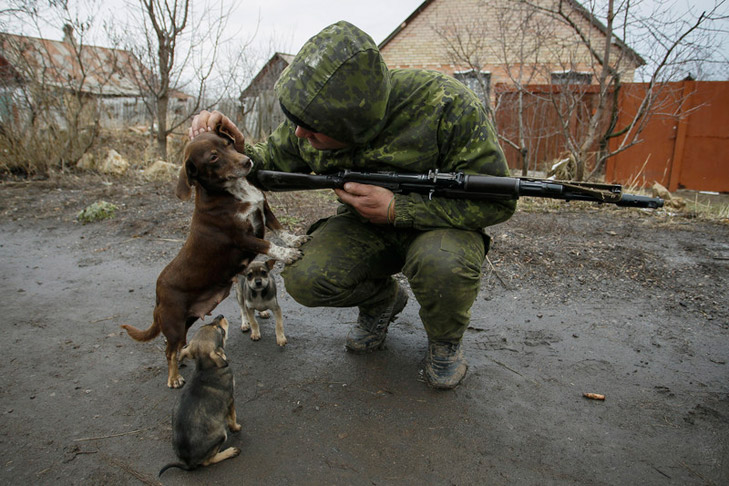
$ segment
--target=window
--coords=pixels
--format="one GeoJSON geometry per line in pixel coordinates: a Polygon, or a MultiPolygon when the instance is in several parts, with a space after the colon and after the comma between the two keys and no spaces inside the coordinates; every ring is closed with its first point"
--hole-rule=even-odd
{"type": "Polygon", "coordinates": [[[592,81],[592,74],[587,72],[570,71],[555,72],[551,73],[551,84],[566,85],[574,84],[581,85],[589,85],[592,81]]]}
{"type": "Polygon", "coordinates": [[[454,73],[454,77],[460,81],[473,91],[484,103],[486,105],[488,105],[490,94],[490,80],[491,76],[490,72],[484,71],[476,71],[471,69],[466,71],[458,71],[454,73]]]}

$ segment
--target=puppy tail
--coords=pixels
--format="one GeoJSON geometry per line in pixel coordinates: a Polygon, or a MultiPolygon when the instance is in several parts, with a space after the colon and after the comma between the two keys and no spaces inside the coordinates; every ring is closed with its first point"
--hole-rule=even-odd
{"type": "Polygon", "coordinates": [[[196,469],[191,467],[190,467],[183,463],[179,462],[175,463],[170,463],[164,466],[160,471],[158,475],[158,477],[162,477],[161,476],[166,470],[174,467],[182,469],[186,471],[190,471],[194,469],[196,469]]]}
{"type": "Polygon", "coordinates": [[[160,327],[155,319],[149,330],[143,331],[134,327],[130,325],[122,325],[121,327],[126,330],[130,337],[137,341],[145,342],[150,340],[156,337],[160,334],[160,327]]]}

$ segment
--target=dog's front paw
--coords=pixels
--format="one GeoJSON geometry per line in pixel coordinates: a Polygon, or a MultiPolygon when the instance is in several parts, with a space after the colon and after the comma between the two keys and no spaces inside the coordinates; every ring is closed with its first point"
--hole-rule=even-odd
{"type": "Polygon", "coordinates": [[[289,246],[294,248],[298,248],[311,239],[311,236],[307,235],[302,235],[300,236],[295,236],[290,245],[289,246]]]}
{"type": "Polygon", "coordinates": [[[270,311],[266,310],[259,312],[258,316],[259,315],[262,318],[267,319],[271,317],[271,315],[270,311]]]}
{"type": "Polygon", "coordinates": [[[278,234],[278,235],[282,241],[286,246],[294,248],[298,248],[310,239],[311,237],[307,235],[298,236],[288,232],[284,231],[278,234]]]}
{"type": "Polygon", "coordinates": [[[229,426],[229,427],[232,432],[239,432],[241,429],[242,428],[240,424],[239,423],[235,423],[229,426]]]}
{"type": "Polygon", "coordinates": [[[241,323],[240,329],[242,332],[246,332],[250,330],[250,325],[248,324],[249,323],[245,321],[241,323]]]}
{"type": "Polygon", "coordinates": [[[276,339],[277,345],[281,347],[282,347],[286,346],[287,342],[287,340],[285,336],[277,336],[276,339]]]}
{"type": "Polygon", "coordinates": [[[259,341],[261,339],[261,335],[260,332],[256,332],[255,330],[251,332],[251,337],[250,335],[251,340],[255,341],[259,341]]]}
{"type": "Polygon", "coordinates": [[[274,259],[282,261],[286,264],[290,264],[302,257],[303,254],[300,250],[292,248],[285,248],[276,246],[271,248],[269,252],[269,256],[273,257],[274,259]]]}

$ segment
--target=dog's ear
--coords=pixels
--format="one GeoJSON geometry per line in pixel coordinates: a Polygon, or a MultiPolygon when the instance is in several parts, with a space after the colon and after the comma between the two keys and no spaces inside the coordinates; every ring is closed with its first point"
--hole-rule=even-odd
{"type": "Polygon", "coordinates": [[[216,134],[231,141],[232,141],[235,150],[241,153],[245,153],[245,140],[243,134],[234,126],[226,128],[222,124],[218,124],[215,130],[216,134]]]}
{"type": "Polygon", "coordinates": [[[190,167],[194,167],[194,164],[190,163],[189,159],[183,163],[179,173],[177,185],[175,191],[176,196],[181,200],[185,201],[190,199],[191,193],[190,167]]]}
{"type": "Polygon", "coordinates": [[[221,136],[221,137],[229,139],[234,145],[235,143],[235,138],[233,134],[227,129],[222,126],[222,124],[218,124],[216,127],[215,131],[217,135],[221,136]]]}
{"type": "Polygon", "coordinates": [[[276,263],[277,262],[273,259],[270,259],[266,261],[266,266],[268,267],[269,271],[273,269],[276,263]]]}
{"type": "Polygon", "coordinates": [[[223,368],[228,366],[227,358],[222,347],[218,347],[216,350],[211,352],[209,356],[218,368],[223,368]]]}

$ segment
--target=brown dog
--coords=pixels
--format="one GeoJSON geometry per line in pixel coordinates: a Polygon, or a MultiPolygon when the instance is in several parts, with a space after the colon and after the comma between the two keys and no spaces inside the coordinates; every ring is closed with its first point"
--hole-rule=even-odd
{"type": "Polygon", "coordinates": [[[297,237],[285,231],[273,214],[262,192],[253,186],[245,179],[252,167],[252,162],[248,157],[237,151],[232,137],[219,130],[215,133],[203,133],[188,143],[175,194],[184,201],[190,198],[192,187],[195,187],[195,205],[188,237],[180,252],[159,275],[156,288],[156,303],[151,327],[144,332],[129,325],[122,326],[136,341],[148,341],[163,333],[167,342],[165,354],[168,362],[168,387],[177,389],[185,384],[178,370],[178,353],[185,344],[187,331],[196,320],[210,314],[217,305],[228,296],[233,280],[258,253],[290,264],[301,256],[298,248],[308,237],[297,237]],[[263,239],[266,226],[289,247],[281,247],[263,239]]]}

